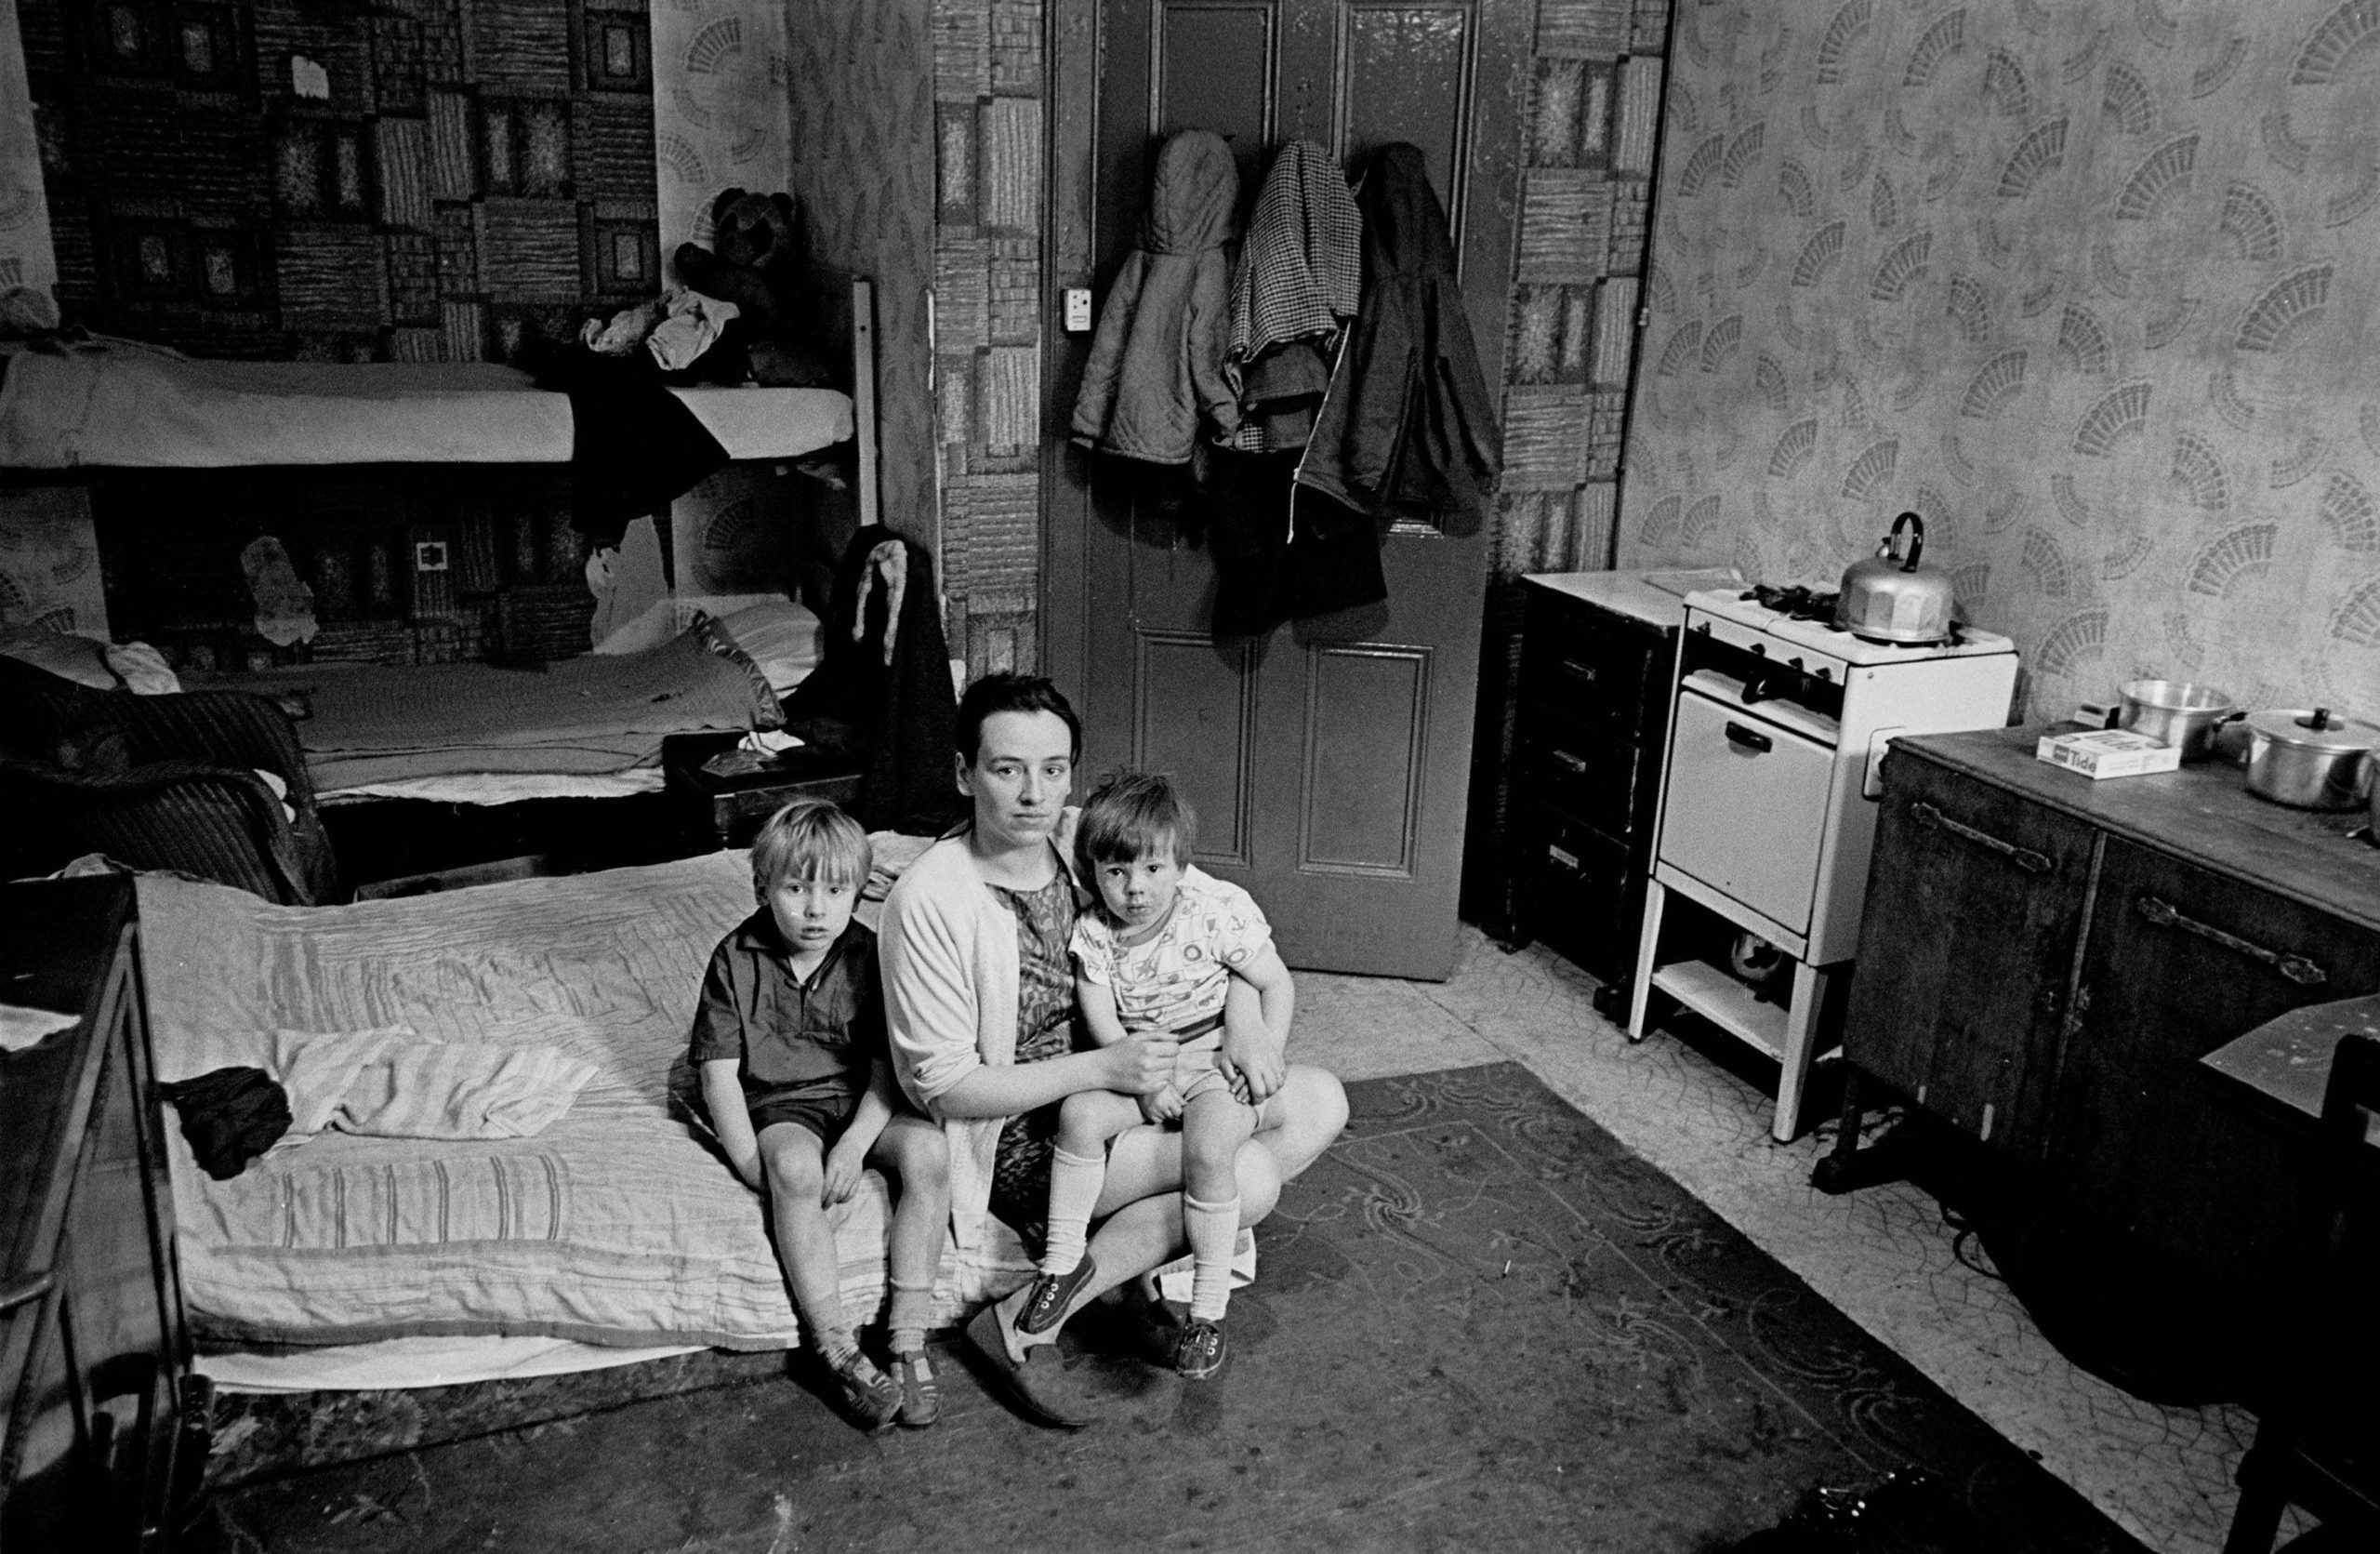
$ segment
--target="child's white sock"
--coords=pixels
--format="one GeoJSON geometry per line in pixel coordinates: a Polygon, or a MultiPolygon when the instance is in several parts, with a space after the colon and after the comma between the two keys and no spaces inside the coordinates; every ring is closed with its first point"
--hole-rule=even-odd
{"type": "Polygon", "coordinates": [[[1074,1271],[1085,1252],[1088,1221],[1104,1180],[1104,1154],[1078,1155],[1053,1145],[1045,1249],[1039,1270],[1048,1275],[1062,1275],[1074,1271]]]}
{"type": "Polygon", "coordinates": [[[1193,1321],[1221,1321],[1225,1313],[1230,1285],[1230,1264],[1238,1229],[1240,1201],[1237,1195],[1218,1202],[1205,1202],[1185,1193],[1183,1199],[1186,1233],[1195,1263],[1190,1315],[1193,1321]]]}
{"type": "Polygon", "coordinates": [[[891,1351],[896,1356],[921,1352],[923,1347],[923,1335],[932,1316],[933,1292],[932,1284],[913,1285],[896,1279],[891,1281],[891,1294],[886,1325],[891,1351]]]}

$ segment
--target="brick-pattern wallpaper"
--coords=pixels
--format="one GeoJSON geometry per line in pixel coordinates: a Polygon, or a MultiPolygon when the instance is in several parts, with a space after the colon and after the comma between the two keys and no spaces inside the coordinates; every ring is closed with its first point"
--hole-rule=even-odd
{"type": "Polygon", "coordinates": [[[1930,546],[1978,624],[2015,636],[2025,659],[2030,714],[2055,716],[2136,674],[2212,681],[2252,707],[2326,705],[2380,714],[2380,418],[2371,302],[2380,271],[2380,9],[2363,0],[2058,7],[2012,0],[1795,7],[1721,0],[1683,12],[1665,139],[1651,310],[1620,538],[1624,564],[1734,562],[1762,578],[1833,579],[1905,506],[1924,514],[1930,546]]]}
{"type": "Polygon", "coordinates": [[[948,604],[945,627],[954,656],[964,654],[971,676],[997,669],[1037,667],[1040,576],[1040,281],[1044,140],[1044,41],[1041,0],[932,0],[933,127],[936,173],[933,211],[935,434],[941,498],[941,550],[948,604]]]}
{"type": "Polygon", "coordinates": [[[63,308],[88,325],[219,357],[422,361],[500,359],[526,326],[566,336],[586,311],[609,311],[659,287],[651,35],[643,0],[377,0],[334,6],[297,0],[17,0],[63,308]]]}
{"type": "Polygon", "coordinates": [[[1647,219],[1664,73],[1669,0],[1540,0],[1522,135],[1522,177],[1503,399],[1505,472],[1498,496],[1484,632],[1466,851],[1465,914],[1498,927],[1510,920],[1501,843],[1509,804],[1521,629],[1521,575],[1609,567],[1620,458],[1648,241],[1647,219]]]}

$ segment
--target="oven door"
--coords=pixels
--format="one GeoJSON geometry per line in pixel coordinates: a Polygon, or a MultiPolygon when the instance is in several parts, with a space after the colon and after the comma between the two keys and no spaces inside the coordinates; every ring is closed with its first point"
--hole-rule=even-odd
{"type": "Polygon", "coordinates": [[[1834,748],[1748,708],[1704,695],[1689,680],[1678,695],[1658,855],[1662,860],[1797,934],[1808,933],[1834,766],[1834,748]]]}

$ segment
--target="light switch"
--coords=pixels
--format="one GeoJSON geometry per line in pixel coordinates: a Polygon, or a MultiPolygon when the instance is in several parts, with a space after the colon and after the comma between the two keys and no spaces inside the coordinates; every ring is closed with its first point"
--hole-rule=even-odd
{"type": "Polygon", "coordinates": [[[1068,287],[1064,292],[1064,329],[1070,333],[1089,332],[1092,326],[1091,293],[1089,287],[1068,287]]]}

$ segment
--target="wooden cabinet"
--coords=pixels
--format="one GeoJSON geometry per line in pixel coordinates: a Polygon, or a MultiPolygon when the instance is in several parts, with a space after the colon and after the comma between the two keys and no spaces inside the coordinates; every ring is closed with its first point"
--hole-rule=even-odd
{"type": "Polygon", "coordinates": [[[149,1068],[130,881],[111,877],[0,885],[0,963],[11,1004],[80,1014],[73,1027],[0,1059],[0,1547],[9,1550],[156,1548],[168,1543],[178,1461],[193,1481],[205,1457],[203,1409],[181,1440],[181,1401],[189,1352],[172,1244],[160,1113],[149,1068]]]}
{"type": "MultiPolygon", "coordinates": [[[[2215,764],[2096,783],[2034,760],[2035,728],[1897,740],[1884,764],[1884,794],[1858,964],[1845,1015],[1844,1055],[1858,1074],[1882,1080],[1932,1114],[2023,1163],[2035,1185],[2069,1196],[2109,1229],[2176,1256],[2239,1260],[2287,1253],[2306,1232],[2313,1175],[2301,1149],[2212,1083],[2198,1059],[2289,1008],[2380,991],[2380,848],[2353,832],[2362,817],[2288,810],[2245,794],[2237,768],[2215,764]]],[[[1847,1151],[1832,1159],[1820,1185],[1850,1175],[1847,1151]]]]}
{"type": "Polygon", "coordinates": [[[1623,572],[1527,577],[1514,742],[1514,808],[1509,821],[1518,941],[1542,940],[1603,980],[1606,1007],[1624,994],[1623,980],[1633,967],[1649,865],[1677,630],[1682,613],[1680,598],[1623,572]]]}

